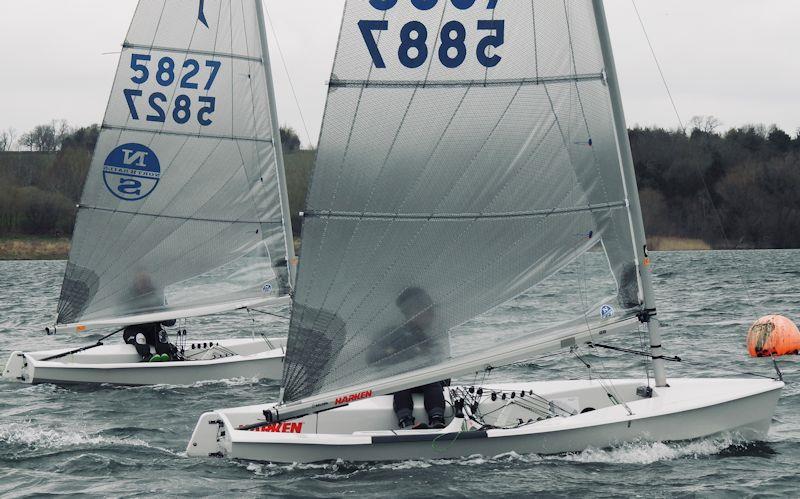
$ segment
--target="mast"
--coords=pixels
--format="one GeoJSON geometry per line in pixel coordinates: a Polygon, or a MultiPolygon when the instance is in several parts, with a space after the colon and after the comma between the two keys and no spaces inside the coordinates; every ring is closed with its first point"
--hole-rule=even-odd
{"type": "Polygon", "coordinates": [[[262,0],[254,0],[257,14],[263,59],[263,64],[270,103],[269,107],[271,116],[273,143],[275,151],[279,191],[285,236],[287,263],[290,287],[294,289],[296,278],[297,259],[295,255],[289,203],[282,146],[280,135],[280,126],[278,120],[271,67],[262,0]]]}
{"type": "Polygon", "coordinates": [[[631,220],[637,263],[644,303],[644,310],[640,317],[641,321],[647,324],[650,338],[650,343],[656,387],[667,387],[659,322],[656,316],[656,307],[651,276],[647,268],[649,264],[646,239],[633,161],[614,58],[604,7],[603,0],[593,0],[593,4],[600,43],[605,64],[606,79],[609,91],[623,174],[629,205],[629,215],[631,220]]]}

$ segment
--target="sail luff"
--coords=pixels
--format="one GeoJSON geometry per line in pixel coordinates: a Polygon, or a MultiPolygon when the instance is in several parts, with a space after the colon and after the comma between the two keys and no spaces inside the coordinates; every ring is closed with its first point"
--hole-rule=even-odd
{"type": "Polygon", "coordinates": [[[605,338],[613,334],[635,329],[639,323],[635,316],[611,321],[598,321],[587,324],[583,318],[570,325],[557,327],[545,333],[539,332],[495,346],[490,349],[451,359],[445,363],[382,379],[375,382],[352,385],[337,390],[319,394],[274,407],[267,417],[282,421],[348,404],[355,400],[393,393],[425,384],[434,379],[443,379],[490,370],[554,351],[566,349],[593,341],[599,337],[605,338]]]}
{"type": "Polygon", "coordinates": [[[258,19],[260,41],[263,60],[262,63],[266,80],[271,116],[273,143],[276,159],[276,171],[278,181],[286,247],[287,270],[289,274],[289,285],[293,290],[296,280],[297,259],[295,253],[290,207],[289,203],[282,143],[280,139],[280,125],[278,121],[274,88],[274,83],[271,66],[263,5],[261,0],[254,0],[258,19]]]}
{"type": "Polygon", "coordinates": [[[644,301],[644,317],[648,325],[656,386],[667,386],[659,321],[655,316],[656,310],[652,280],[648,266],[647,244],[632,154],[618,79],[603,0],[593,0],[595,16],[603,56],[614,120],[615,133],[622,162],[623,178],[629,202],[629,213],[633,232],[634,250],[637,257],[637,268],[644,301]]]}

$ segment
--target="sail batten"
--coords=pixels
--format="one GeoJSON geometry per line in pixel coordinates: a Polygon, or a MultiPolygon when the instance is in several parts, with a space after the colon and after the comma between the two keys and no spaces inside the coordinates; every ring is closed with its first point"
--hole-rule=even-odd
{"type": "Polygon", "coordinates": [[[604,81],[606,75],[599,73],[597,74],[581,74],[545,77],[513,79],[496,79],[431,81],[432,80],[397,80],[393,81],[381,80],[351,80],[333,79],[329,81],[329,86],[335,88],[345,88],[349,87],[364,88],[405,88],[428,87],[432,88],[443,87],[484,87],[540,85],[589,81],[604,81]]]}
{"type": "Polygon", "coordinates": [[[185,48],[136,44],[126,42],[121,46],[125,49],[133,49],[162,52],[171,52],[184,55],[198,55],[209,56],[217,58],[222,58],[239,59],[252,62],[263,63],[262,57],[256,57],[245,54],[230,53],[215,51],[191,49],[192,48],[185,48]]]}
{"type": "Polygon", "coordinates": [[[286,235],[291,233],[288,213],[281,207],[286,188],[280,165],[270,86],[265,68],[269,57],[261,43],[261,28],[256,1],[204,0],[201,22],[196,1],[140,0],[127,34],[102,127],[79,206],[70,254],[59,304],[58,324],[118,321],[122,318],[160,317],[206,309],[208,304],[228,304],[231,308],[244,301],[257,302],[287,295],[291,287],[286,235]]]}
{"type": "MultiPolygon", "coordinates": [[[[159,131],[159,135],[167,135],[191,138],[199,138],[236,141],[246,141],[261,142],[270,144],[274,143],[272,138],[223,135],[175,131],[159,131]]],[[[151,133],[153,130],[128,126],[117,126],[104,124],[101,129],[110,130],[151,133]]]]}
{"type": "Polygon", "coordinates": [[[347,2],[330,84],[320,143],[303,219],[304,252],[298,275],[283,381],[285,401],[289,402],[416,373],[428,373],[474,354],[506,331],[484,330],[464,339],[457,328],[526,292],[535,289],[592,248],[604,248],[612,273],[605,276],[614,294],[601,303],[573,303],[574,314],[626,322],[642,309],[628,203],[622,176],[603,56],[591,0],[544,0],[458,3],[440,0],[421,10],[415,2],[347,2]]]}
{"type": "Polygon", "coordinates": [[[366,212],[362,213],[352,212],[318,212],[312,211],[304,212],[304,217],[313,217],[333,219],[386,219],[409,220],[449,220],[472,219],[495,219],[540,217],[561,214],[602,211],[627,207],[627,202],[621,200],[620,202],[606,203],[594,205],[559,208],[554,209],[523,212],[489,213],[435,213],[431,214],[413,213],[376,213],[366,212]]]}

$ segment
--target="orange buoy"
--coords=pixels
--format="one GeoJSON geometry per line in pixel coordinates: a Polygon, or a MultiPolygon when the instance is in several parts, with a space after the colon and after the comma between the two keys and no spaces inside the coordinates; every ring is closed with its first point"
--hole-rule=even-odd
{"type": "Polygon", "coordinates": [[[748,351],[752,357],[765,357],[774,355],[779,356],[790,354],[797,354],[800,349],[800,330],[790,319],[780,315],[768,315],[757,320],[749,329],[747,339],[748,351]]]}

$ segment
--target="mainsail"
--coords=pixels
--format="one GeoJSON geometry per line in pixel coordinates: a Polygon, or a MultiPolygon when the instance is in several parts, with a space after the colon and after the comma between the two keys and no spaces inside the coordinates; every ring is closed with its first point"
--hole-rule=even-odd
{"type": "Polygon", "coordinates": [[[82,196],[58,309],[58,323],[119,324],[223,311],[286,296],[291,286],[292,241],[279,136],[274,110],[261,0],[140,0],[127,35],[101,131],[82,196]]]}
{"type": "Polygon", "coordinates": [[[303,227],[304,251],[299,271],[284,371],[284,403],[339,393],[372,393],[370,387],[397,388],[443,379],[480,365],[480,359],[502,350],[499,361],[511,361],[514,349],[495,347],[491,335],[454,359],[453,329],[541,283],[587,251],[597,247],[606,254],[617,292],[588,310],[575,302],[575,321],[560,330],[546,327],[505,339],[521,353],[524,345],[569,346],[559,339],[632,325],[644,307],[634,230],[601,41],[592,0],[350,0],[346,5],[303,227]]]}

